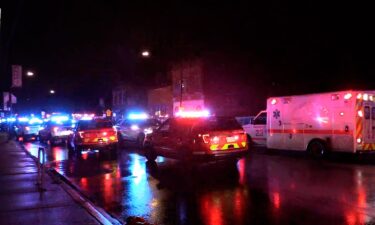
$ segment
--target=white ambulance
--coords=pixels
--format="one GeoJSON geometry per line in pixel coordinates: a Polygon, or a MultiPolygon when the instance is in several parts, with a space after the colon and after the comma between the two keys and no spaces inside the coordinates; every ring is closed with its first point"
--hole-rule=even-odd
{"type": "Polygon", "coordinates": [[[307,151],[315,155],[322,155],[328,151],[337,151],[354,153],[358,152],[375,150],[375,91],[340,91],[335,92],[294,96],[276,97],[269,98],[267,101],[267,119],[266,124],[261,126],[256,124],[249,125],[248,129],[244,128],[254,143],[257,137],[264,137],[267,148],[275,149],[307,151]]]}

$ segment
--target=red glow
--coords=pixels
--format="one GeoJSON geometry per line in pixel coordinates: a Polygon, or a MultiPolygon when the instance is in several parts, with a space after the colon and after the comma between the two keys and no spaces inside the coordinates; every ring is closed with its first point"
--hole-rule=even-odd
{"type": "Polygon", "coordinates": [[[271,102],[272,105],[274,105],[278,102],[277,101],[276,99],[272,99],[271,102]]]}
{"type": "Polygon", "coordinates": [[[223,223],[222,213],[221,208],[221,199],[214,196],[206,195],[202,197],[202,201],[201,208],[203,217],[205,221],[205,224],[212,225],[222,225],[223,223]]]}
{"type": "Polygon", "coordinates": [[[273,203],[275,208],[278,209],[280,208],[280,194],[279,192],[275,192],[274,194],[273,192],[273,203]]]}
{"type": "Polygon", "coordinates": [[[244,214],[244,207],[245,209],[244,201],[245,197],[243,193],[243,190],[239,189],[237,189],[235,193],[234,200],[234,215],[235,213],[236,224],[243,224],[244,214]]]}
{"type": "Polygon", "coordinates": [[[88,153],[86,152],[84,153],[82,153],[82,158],[85,160],[89,159],[88,158],[88,153]]]}
{"type": "Polygon", "coordinates": [[[246,167],[245,169],[246,164],[245,163],[245,159],[241,159],[241,161],[240,159],[238,163],[239,179],[239,183],[243,185],[244,183],[245,185],[245,171],[246,167]]]}

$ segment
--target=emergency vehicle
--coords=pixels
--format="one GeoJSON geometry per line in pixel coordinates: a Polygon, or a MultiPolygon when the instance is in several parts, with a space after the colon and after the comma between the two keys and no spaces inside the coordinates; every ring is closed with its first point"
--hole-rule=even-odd
{"type": "Polygon", "coordinates": [[[267,113],[267,119],[265,124],[256,125],[257,116],[252,125],[243,127],[248,134],[254,143],[261,137],[265,141],[267,148],[276,149],[307,151],[312,154],[321,156],[328,151],[335,151],[355,153],[358,152],[375,150],[375,91],[340,91],[336,92],[303,95],[278,97],[272,97],[267,100],[267,110],[262,114],[267,113]]]}
{"type": "Polygon", "coordinates": [[[148,161],[154,161],[158,155],[191,163],[196,162],[219,161],[228,161],[236,163],[239,158],[243,157],[248,153],[248,149],[246,133],[234,118],[228,117],[221,117],[209,116],[207,111],[195,112],[187,112],[185,111],[176,113],[176,117],[170,118],[166,121],[145,140],[145,155],[148,161]]]}

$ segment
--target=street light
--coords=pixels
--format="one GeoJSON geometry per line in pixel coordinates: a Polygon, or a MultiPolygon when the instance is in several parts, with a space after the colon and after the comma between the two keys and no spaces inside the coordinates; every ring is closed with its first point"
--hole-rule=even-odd
{"type": "Polygon", "coordinates": [[[142,57],[149,57],[150,56],[150,52],[147,50],[143,50],[145,51],[142,51],[141,55],[142,53],[142,57]]]}
{"type": "Polygon", "coordinates": [[[34,73],[31,71],[27,71],[26,75],[30,77],[34,76],[34,73]]]}
{"type": "Polygon", "coordinates": [[[55,94],[55,90],[51,89],[50,92],[50,94],[55,94]]]}

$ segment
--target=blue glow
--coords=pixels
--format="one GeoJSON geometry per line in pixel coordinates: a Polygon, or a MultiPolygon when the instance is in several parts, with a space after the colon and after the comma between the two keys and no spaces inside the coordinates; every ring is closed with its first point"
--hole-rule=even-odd
{"type": "Polygon", "coordinates": [[[129,209],[129,213],[133,215],[137,215],[144,216],[150,213],[150,211],[153,211],[154,207],[152,204],[153,197],[153,193],[151,187],[147,178],[145,167],[144,160],[141,156],[134,154],[130,154],[130,160],[131,164],[129,168],[131,174],[129,182],[128,191],[124,193],[126,199],[130,199],[125,204],[129,209]],[[150,206],[146,208],[145,206],[150,206]],[[151,209],[149,208],[151,205],[151,209]]]}
{"type": "Polygon", "coordinates": [[[128,119],[133,120],[141,119],[142,120],[147,119],[150,117],[145,113],[131,113],[128,115],[128,119]]]}
{"type": "Polygon", "coordinates": [[[69,117],[67,116],[52,116],[51,119],[51,121],[60,123],[64,121],[68,121],[69,119],[69,117]]]}
{"type": "Polygon", "coordinates": [[[9,122],[15,122],[16,120],[16,118],[10,117],[12,118],[7,118],[6,121],[9,122]]]}
{"type": "Polygon", "coordinates": [[[37,123],[38,124],[42,124],[43,122],[44,121],[36,117],[34,117],[29,120],[29,124],[33,124],[37,123]]]}
{"type": "Polygon", "coordinates": [[[21,122],[28,122],[29,120],[29,118],[25,117],[22,117],[18,118],[18,121],[21,122]]]}

